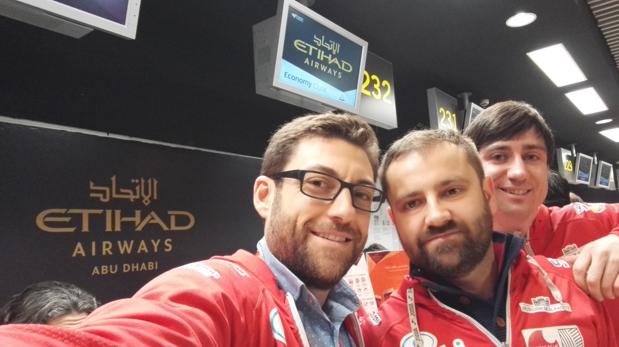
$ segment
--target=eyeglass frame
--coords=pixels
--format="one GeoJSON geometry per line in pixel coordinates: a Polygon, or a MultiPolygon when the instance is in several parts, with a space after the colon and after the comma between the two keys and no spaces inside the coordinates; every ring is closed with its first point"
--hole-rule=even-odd
{"type": "Polygon", "coordinates": [[[307,196],[318,200],[329,201],[333,201],[337,198],[344,188],[347,188],[351,194],[351,201],[354,208],[367,212],[373,213],[378,211],[385,199],[385,194],[381,189],[365,184],[355,184],[347,182],[333,175],[325,173],[320,171],[296,169],[297,170],[288,170],[269,175],[269,177],[273,179],[292,178],[296,179],[300,181],[299,189],[301,193],[307,196]],[[304,178],[307,173],[313,173],[327,176],[334,179],[340,183],[340,187],[339,188],[332,198],[323,198],[310,195],[303,190],[304,178]],[[378,202],[376,209],[367,209],[356,206],[353,194],[353,187],[363,187],[370,188],[376,191],[380,194],[378,197],[372,197],[372,202],[378,202]]]}

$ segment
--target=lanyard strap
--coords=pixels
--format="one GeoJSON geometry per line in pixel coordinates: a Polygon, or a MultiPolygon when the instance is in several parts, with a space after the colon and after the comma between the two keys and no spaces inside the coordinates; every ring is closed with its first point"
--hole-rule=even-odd
{"type": "Polygon", "coordinates": [[[418,323],[416,311],[414,297],[414,292],[413,288],[407,288],[407,306],[409,321],[413,335],[413,339],[415,343],[415,346],[424,347],[423,342],[421,338],[418,323]]]}

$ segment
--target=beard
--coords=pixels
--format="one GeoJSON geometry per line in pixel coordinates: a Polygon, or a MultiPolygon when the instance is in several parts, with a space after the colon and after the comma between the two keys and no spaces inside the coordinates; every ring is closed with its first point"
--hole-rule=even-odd
{"type": "Polygon", "coordinates": [[[333,288],[342,278],[358,258],[362,251],[363,245],[359,232],[350,226],[328,222],[310,224],[306,223],[299,231],[296,227],[295,219],[285,213],[281,203],[281,195],[279,190],[275,195],[268,224],[266,226],[266,239],[269,249],[274,256],[293,273],[308,287],[326,290],[333,288]],[[346,232],[350,234],[354,242],[358,242],[348,254],[341,254],[341,252],[329,252],[313,247],[309,244],[310,230],[334,230],[346,232]]]}
{"type": "Polygon", "coordinates": [[[456,228],[462,233],[464,239],[460,242],[446,242],[435,249],[431,252],[424,246],[421,240],[418,240],[416,256],[412,258],[414,264],[423,270],[447,280],[460,278],[470,273],[483,259],[491,245],[492,239],[492,219],[490,209],[486,201],[479,216],[475,220],[472,226],[473,231],[466,225],[452,221],[448,224],[440,228],[432,229],[426,231],[426,235],[435,235],[451,229],[456,228]],[[457,253],[459,261],[454,265],[446,264],[441,261],[441,256],[457,253]]]}

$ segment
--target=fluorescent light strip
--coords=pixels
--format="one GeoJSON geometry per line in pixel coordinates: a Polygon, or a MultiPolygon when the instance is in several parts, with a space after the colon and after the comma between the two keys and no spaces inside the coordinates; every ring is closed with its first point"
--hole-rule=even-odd
{"type": "Polygon", "coordinates": [[[587,88],[581,89],[564,94],[568,97],[568,98],[579,110],[583,115],[586,115],[608,110],[607,106],[592,86],[587,88]]]}
{"type": "Polygon", "coordinates": [[[616,128],[612,128],[601,131],[599,133],[604,136],[615,142],[619,142],[619,127],[614,127],[616,128]]]}
{"type": "Polygon", "coordinates": [[[595,124],[602,125],[600,124],[605,124],[609,123],[613,121],[613,119],[609,118],[605,119],[604,119],[596,121],[595,124]]]}
{"type": "Polygon", "coordinates": [[[528,25],[532,23],[536,20],[537,17],[535,13],[529,12],[519,12],[517,13],[506,20],[506,25],[509,27],[515,28],[522,27],[528,25]]]}
{"type": "Polygon", "coordinates": [[[550,46],[526,53],[529,57],[548,77],[557,87],[561,87],[588,80],[574,60],[563,44],[557,44],[550,46]]]}

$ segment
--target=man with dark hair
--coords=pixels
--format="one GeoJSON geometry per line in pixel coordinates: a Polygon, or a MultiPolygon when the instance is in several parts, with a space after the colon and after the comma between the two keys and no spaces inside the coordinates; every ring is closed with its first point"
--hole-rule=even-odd
{"type": "Polygon", "coordinates": [[[605,309],[578,288],[566,261],[526,255],[523,249],[524,240],[515,236],[492,231],[492,213],[496,206],[492,179],[485,177],[473,143],[467,138],[457,133],[443,130],[412,131],[394,143],[384,155],[380,169],[380,176],[389,204],[388,213],[395,226],[403,246],[411,261],[410,275],[405,278],[398,291],[379,307],[379,318],[366,318],[361,326],[368,346],[454,346],[458,347],[471,346],[616,346],[615,336],[605,309]]]}
{"type": "Polygon", "coordinates": [[[554,153],[554,139],[548,126],[538,111],[526,103],[513,101],[504,101],[493,105],[480,113],[464,132],[477,146],[486,175],[492,178],[496,187],[497,210],[493,215],[495,230],[516,233],[526,238],[534,253],[556,258],[564,257],[573,264],[574,277],[578,285],[599,301],[606,299],[605,305],[613,315],[615,329],[619,329],[619,299],[615,299],[619,294],[619,204],[575,204],[564,207],[547,207],[542,204],[547,194],[548,186],[547,180],[549,167],[554,153]]]}
{"type": "Polygon", "coordinates": [[[0,324],[27,323],[38,324],[46,324],[58,326],[74,326],[81,322],[87,315],[96,309],[99,305],[95,297],[89,293],[73,284],[57,281],[43,281],[28,286],[22,291],[12,296],[9,300],[0,310],[0,324]]]}
{"type": "Polygon", "coordinates": [[[0,327],[0,345],[23,346],[25,340],[47,346],[60,339],[46,337],[52,335],[71,342],[70,346],[104,346],[118,344],[125,346],[289,346],[363,346],[354,312],[360,307],[359,299],[342,278],[361,253],[366,241],[371,212],[377,211],[382,201],[382,192],[375,186],[379,149],[375,134],[367,123],[353,116],[327,113],[298,118],[286,124],[274,133],[265,152],[261,174],[255,181],[253,191],[253,204],[264,221],[264,238],[257,244],[258,256],[241,250],[230,256],[220,256],[183,266],[164,273],[140,289],[132,298],[112,302],[95,311],[74,332],[51,330],[45,326],[36,330],[15,326],[0,327]]]}
{"type": "Polygon", "coordinates": [[[567,205],[571,203],[570,198],[570,189],[568,181],[557,172],[554,170],[550,170],[548,176],[548,192],[543,204],[548,207],[554,206],[561,207],[567,205]]]}

